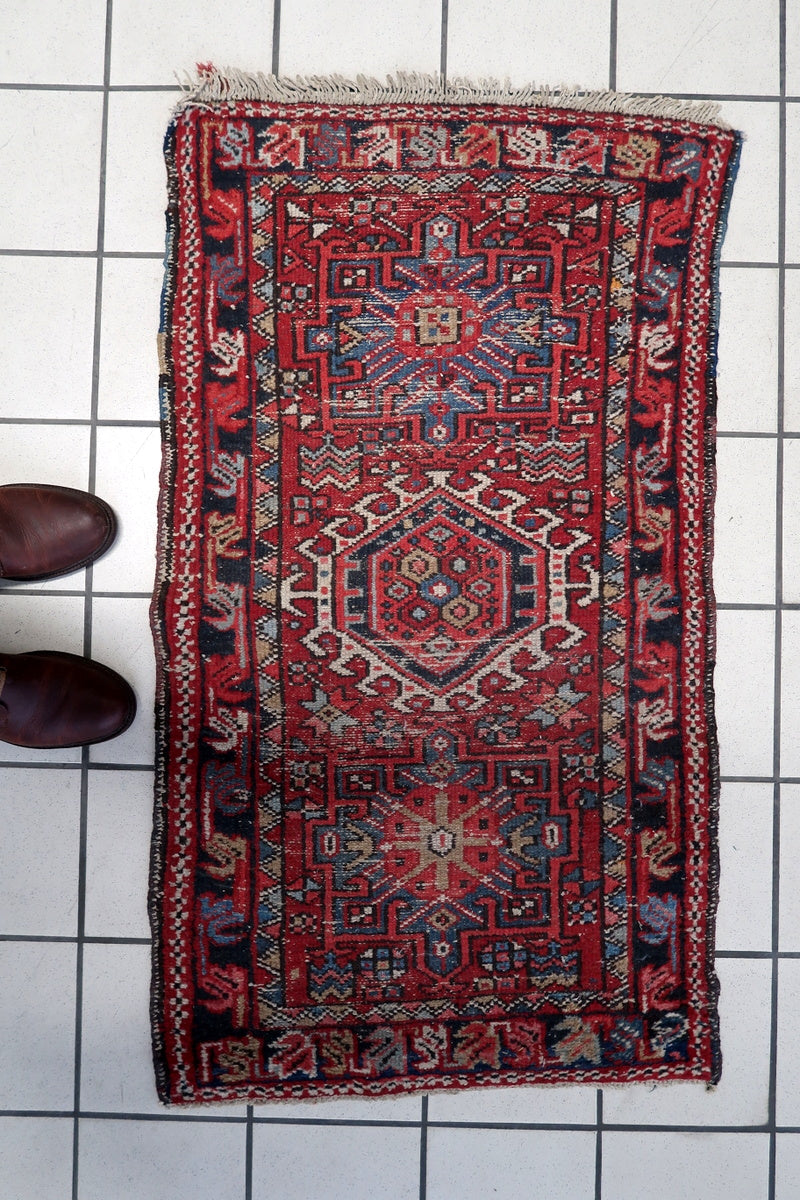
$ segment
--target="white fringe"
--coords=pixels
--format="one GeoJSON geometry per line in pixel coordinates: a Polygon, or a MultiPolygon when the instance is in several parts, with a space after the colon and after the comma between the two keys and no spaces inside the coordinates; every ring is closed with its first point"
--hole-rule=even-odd
{"type": "Polygon", "coordinates": [[[587,91],[563,85],[554,87],[530,85],[518,88],[493,78],[473,80],[459,77],[444,81],[437,75],[412,72],[399,72],[383,81],[360,74],[353,80],[340,75],[282,77],[233,69],[221,71],[210,65],[198,66],[198,75],[179,80],[185,92],[177,111],[191,105],[206,106],[239,101],[290,103],[348,104],[416,104],[439,103],[464,104],[504,104],[638,115],[715,125],[726,130],[731,127],[719,117],[720,107],[716,102],[679,100],[666,96],[641,96],[610,91],[587,91]]]}

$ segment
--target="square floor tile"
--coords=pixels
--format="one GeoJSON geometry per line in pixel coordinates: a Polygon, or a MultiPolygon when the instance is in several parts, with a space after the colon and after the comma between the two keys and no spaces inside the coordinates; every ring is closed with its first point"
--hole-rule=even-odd
{"type": "Polygon", "coordinates": [[[153,777],[150,771],[91,770],[89,774],[88,799],[85,928],[87,936],[146,938],[150,937],[147,904],[149,859],[153,801],[153,777]]]}
{"type": "Polygon", "coordinates": [[[253,1191],[255,1196],[270,1196],[279,1180],[280,1200],[306,1200],[324,1196],[326,1200],[416,1200],[419,1195],[420,1161],[420,1131],[416,1128],[266,1125],[256,1124],[253,1131],[253,1191]]]}
{"type": "Polygon", "coordinates": [[[7,1195],[15,1200],[61,1200],[70,1195],[72,1186],[73,1122],[68,1118],[2,1117],[0,1121],[0,1177],[4,1179],[7,1195]]]}
{"type": "Polygon", "coordinates": [[[155,570],[158,483],[161,460],[161,434],[159,428],[102,427],[97,433],[96,491],[110,503],[118,518],[118,535],[112,548],[93,568],[93,588],[94,592],[127,591],[152,592],[155,570]]]}
{"type": "Polygon", "coordinates": [[[508,1200],[530,1200],[537,1192],[551,1200],[573,1200],[594,1195],[596,1138],[592,1132],[533,1131],[429,1128],[427,1158],[427,1200],[483,1200],[492,1195],[508,1200]]]}
{"type": "Polygon", "coordinates": [[[137,714],[132,726],[119,737],[90,749],[91,762],[152,764],[154,760],[154,723],[155,659],[149,621],[149,601],[126,598],[115,599],[94,597],[93,601],[92,656],[110,666],[124,676],[134,689],[137,699],[137,714]]]}
{"type": "Polygon", "coordinates": [[[776,1177],[775,1200],[795,1200],[800,1193],[800,1134],[778,1134],[776,1141],[776,1177]]]}
{"type": "Polygon", "coordinates": [[[80,1125],[79,1162],[80,1200],[245,1200],[245,1128],[243,1124],[218,1124],[165,1121],[108,1120],[82,1119],[80,1125]]]}
{"type": "Polygon", "coordinates": [[[72,1108],[74,1091],[74,1056],[76,949],[75,944],[20,943],[0,942],[0,1108],[22,1110],[26,1109],[59,1111],[72,1108]]]}
{"type": "Polygon", "coordinates": [[[777,361],[778,271],[729,267],[722,270],[720,279],[721,297],[717,377],[718,403],[718,429],[722,431],[768,432],[776,429],[778,365],[777,361]]]}
{"type": "Polygon", "coordinates": [[[786,119],[786,169],[787,173],[786,218],[786,258],[788,262],[800,263],[800,103],[795,103],[787,106],[786,119]]]}
{"type": "Polygon", "coordinates": [[[554,0],[546,5],[525,0],[494,0],[490,9],[480,0],[457,0],[449,5],[447,66],[449,77],[468,76],[478,79],[492,76],[504,81],[507,77],[518,86],[534,83],[540,86],[564,84],[586,88],[607,88],[609,83],[610,5],[607,0],[595,0],[589,5],[583,0],[554,0]]]}
{"type": "Polygon", "coordinates": [[[774,614],[766,611],[738,611],[724,610],[717,613],[717,658],[714,678],[721,770],[723,775],[771,775],[773,768],[774,614]],[[746,647],[746,665],[742,659],[746,647]]]}
{"type": "Polygon", "coordinates": [[[722,116],[731,126],[745,135],[738,172],[733,188],[727,228],[722,245],[722,262],[773,262],[777,260],[778,237],[778,188],[780,176],[779,157],[779,111],[777,103],[725,101],[722,107],[722,116]]]}
{"type": "Polygon", "coordinates": [[[159,420],[159,370],[157,346],[164,267],[161,260],[116,259],[108,258],[104,262],[98,413],[101,420],[159,420]]]}
{"type": "Polygon", "coordinates": [[[3,374],[0,410],[1,417],[89,418],[91,410],[96,265],[93,259],[3,256],[0,260],[0,325],[4,331],[3,374]]]}
{"type": "Polygon", "coordinates": [[[790,959],[779,962],[777,1066],[776,1093],[776,1119],[778,1125],[800,1126],[800,1091],[797,1085],[797,1066],[800,1056],[800,960],[790,959]]]}
{"type": "Polygon", "coordinates": [[[800,773],[800,611],[790,610],[783,613],[782,637],[781,700],[781,753],[780,768],[782,776],[799,777],[800,773]]]}
{"type": "Polygon", "coordinates": [[[60,0],[25,0],[24,4],[3,6],[3,35],[0,41],[0,80],[7,83],[88,85],[103,83],[106,10],[106,0],[71,0],[67,5],[60,0]]]}
{"type": "Polygon", "coordinates": [[[279,70],[281,74],[302,75],[337,73],[352,76],[359,74],[375,75],[382,80],[385,74],[402,70],[437,72],[440,66],[441,6],[421,0],[396,0],[390,5],[377,5],[370,0],[337,0],[334,5],[327,0],[282,0],[281,7],[279,70]]]}
{"type": "Polygon", "coordinates": [[[0,933],[35,936],[76,936],[77,930],[80,806],[80,774],[76,771],[7,767],[2,770],[2,793],[0,797],[0,819],[4,832],[0,844],[0,933]]]}
{"type": "Polygon", "coordinates": [[[716,599],[721,603],[773,603],[775,596],[775,529],[777,445],[773,439],[729,438],[719,438],[717,449],[717,490],[715,506],[714,556],[713,565],[716,599]],[[750,553],[742,554],[742,546],[753,547],[750,553]]]}
{"type": "Polygon", "coordinates": [[[618,88],[627,91],[739,94],[777,94],[779,84],[778,67],[778,0],[672,0],[667,4],[654,4],[649,0],[618,0],[618,88]]]}
{"type": "MultiPolygon", "coordinates": [[[[9,423],[0,426],[0,479],[5,483],[45,483],[81,489],[87,488],[89,470],[89,426],[9,423]]],[[[84,587],[84,574],[78,574],[60,579],[59,588],[70,587],[84,587]]]]}
{"type": "Polygon", "coordinates": [[[79,596],[57,596],[41,593],[32,595],[20,594],[9,587],[0,590],[0,626],[2,630],[3,650],[8,653],[26,653],[39,650],[57,650],[80,655],[83,651],[84,598],[79,596]]]}
{"type": "Polygon", "coordinates": [[[113,92],[109,100],[108,139],[105,214],[105,247],[106,251],[163,253],[166,235],[165,212],[167,201],[167,180],[163,154],[164,139],[173,109],[180,96],[174,92],[113,92]]]}
{"type": "MultiPolygon", "coordinates": [[[[51,596],[44,593],[29,595],[18,594],[11,588],[1,588],[0,593],[0,634],[2,651],[8,653],[25,653],[37,650],[55,650],[81,655],[83,651],[84,599],[79,596],[51,596]]],[[[13,762],[79,762],[81,751],[75,748],[47,750],[33,750],[0,741],[0,763],[13,762]]]]}
{"type": "Polygon", "coordinates": [[[84,948],[81,1074],[81,1110],[87,1112],[165,1113],[157,1098],[152,1057],[149,1017],[149,999],[151,962],[149,946],[88,944],[84,948]]]}
{"type": "Polygon", "coordinates": [[[760,1200],[768,1195],[769,1139],[768,1134],[684,1133],[645,1133],[604,1131],[602,1178],[603,1195],[618,1200],[731,1200],[760,1200]]]}
{"type": "Polygon", "coordinates": [[[724,783],[721,790],[719,839],[721,863],[720,878],[720,899],[716,929],[717,950],[750,951],[762,952],[771,950],[772,918],[773,789],[771,784],[724,783]]]}
{"type": "Polygon", "coordinates": [[[783,515],[782,576],[784,603],[800,603],[800,437],[788,438],[784,442],[783,481],[783,515]]]}
{"type": "Polygon", "coordinates": [[[434,1092],[430,1095],[428,1113],[430,1121],[494,1124],[559,1123],[592,1124],[596,1121],[597,1090],[589,1087],[523,1087],[489,1088],[450,1092],[434,1092]]]}
{"type": "Polygon", "coordinates": [[[256,0],[172,0],[166,6],[162,0],[115,0],[112,31],[111,81],[113,85],[135,85],[175,84],[175,72],[194,74],[196,63],[212,61],[221,69],[230,66],[242,69],[265,70],[270,66],[273,20],[272,3],[256,0]]]}
{"type": "Polygon", "coordinates": [[[0,176],[3,180],[3,202],[0,206],[0,249],[95,250],[97,238],[102,97],[98,94],[0,90],[0,127],[5,131],[0,143],[0,176]]]}
{"type": "Polygon", "coordinates": [[[800,433],[800,269],[786,271],[785,302],[784,395],[785,429],[795,433],[800,433]]]}
{"type": "MultiPolygon", "coordinates": [[[[165,1109],[156,1096],[149,1014],[151,967],[150,947],[137,945],[108,945],[92,943],[84,949],[81,1078],[81,1111],[153,1114],[181,1117],[179,1109],[165,1109]]],[[[192,1114],[215,1112],[228,1116],[244,1116],[247,1109],[242,1105],[192,1106],[192,1114]]]]}
{"type": "Polygon", "coordinates": [[[780,788],[780,906],[779,936],[780,950],[790,952],[800,952],[800,785],[786,784],[780,788]]]}
{"type": "MultiPolygon", "coordinates": [[[[771,965],[767,960],[718,960],[717,971],[721,984],[720,1011],[723,1063],[721,1083],[711,1092],[703,1084],[681,1083],[604,1089],[604,1120],[610,1124],[665,1125],[760,1125],[767,1120],[769,1092],[769,1068],[771,965]]],[[[617,1199],[614,1189],[609,1193],[617,1199]]],[[[706,1195],[698,1190],[698,1197],[706,1195]]]]}

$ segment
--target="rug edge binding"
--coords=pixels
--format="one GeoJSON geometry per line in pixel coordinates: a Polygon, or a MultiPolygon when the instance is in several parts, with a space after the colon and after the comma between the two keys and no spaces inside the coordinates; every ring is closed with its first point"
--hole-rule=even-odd
{"type": "Polygon", "coordinates": [[[455,77],[445,81],[440,75],[415,72],[399,72],[381,81],[374,77],[361,74],[352,79],[342,75],[279,76],[230,68],[220,70],[210,64],[198,64],[197,75],[178,78],[184,93],[176,108],[176,115],[188,107],[200,107],[232,102],[314,103],[327,104],[418,104],[441,103],[470,104],[509,104],[534,108],[550,107],[597,113],[601,112],[685,121],[715,126],[726,131],[732,127],[720,117],[721,105],[715,101],[682,99],[661,95],[640,95],[609,90],[585,90],[565,84],[513,86],[508,79],[455,77]]]}

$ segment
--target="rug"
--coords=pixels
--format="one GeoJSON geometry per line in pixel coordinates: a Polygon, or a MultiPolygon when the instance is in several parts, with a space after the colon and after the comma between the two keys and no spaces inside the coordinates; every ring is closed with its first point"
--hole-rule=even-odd
{"type": "Polygon", "coordinates": [[[152,611],[158,661],[156,809],[150,903],[154,934],[153,1031],[158,1092],[167,1104],[385,1094],[473,1086],[719,1079],[720,1057],[713,951],[718,773],[712,690],[714,655],[711,560],[717,261],[740,139],[707,106],[597,94],[510,92],[405,77],[387,83],[224,76],[206,67],[168,130],[168,261],[162,318],[163,461],[157,582],[152,611]]]}

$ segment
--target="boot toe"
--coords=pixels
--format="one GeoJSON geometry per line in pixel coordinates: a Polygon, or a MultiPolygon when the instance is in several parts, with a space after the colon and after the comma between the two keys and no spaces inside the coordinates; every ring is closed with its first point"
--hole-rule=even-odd
{"type": "Polygon", "coordinates": [[[0,657],[0,740],[37,749],[67,748],[103,742],[119,735],[127,729],[135,717],[136,701],[131,687],[119,674],[103,664],[74,655],[49,651],[0,657]]]}
{"type": "Polygon", "coordinates": [[[96,560],[109,548],[116,534],[116,518],[107,503],[94,495],[74,489],[48,485],[12,484],[0,486],[0,578],[16,581],[30,581],[54,577],[83,568],[96,560]]]}

